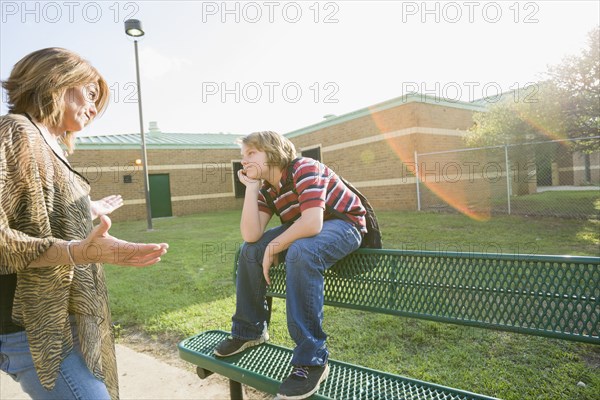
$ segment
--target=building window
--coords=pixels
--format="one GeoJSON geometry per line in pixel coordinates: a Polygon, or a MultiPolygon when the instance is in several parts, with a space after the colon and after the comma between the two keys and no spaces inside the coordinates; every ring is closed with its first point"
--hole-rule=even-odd
{"type": "Polygon", "coordinates": [[[238,175],[238,171],[242,169],[242,167],[241,162],[233,162],[233,169],[234,189],[235,197],[238,198],[244,198],[245,194],[246,186],[239,180],[238,175]]]}
{"type": "Polygon", "coordinates": [[[132,175],[124,175],[123,178],[123,182],[126,183],[132,183],[132,175]]]}
{"type": "Polygon", "coordinates": [[[320,147],[316,147],[310,149],[302,150],[301,153],[302,156],[311,158],[320,162],[321,160],[321,151],[320,147]]]}

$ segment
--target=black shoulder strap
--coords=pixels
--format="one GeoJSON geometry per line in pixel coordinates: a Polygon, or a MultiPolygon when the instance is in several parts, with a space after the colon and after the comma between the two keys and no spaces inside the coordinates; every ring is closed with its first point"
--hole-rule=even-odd
{"type": "MultiPolygon", "coordinates": [[[[356,227],[359,231],[360,232],[362,228],[359,224],[354,221],[346,214],[341,212],[326,204],[326,210],[330,213],[334,215],[339,219],[342,219],[356,226],[356,227]]],[[[337,177],[348,189],[356,194],[356,193],[353,186],[341,176],[337,174],[337,177]]]]}
{"type": "MultiPolygon", "coordinates": [[[[286,182],[286,186],[293,183],[293,177],[294,167],[295,163],[301,159],[301,157],[296,157],[298,158],[293,159],[288,165],[286,173],[287,173],[286,182]]],[[[294,192],[295,194],[296,192],[295,188],[292,184],[292,188],[294,192]]]]}
{"type": "MultiPolygon", "coordinates": [[[[295,186],[293,186],[293,168],[295,164],[302,157],[298,157],[291,161],[287,168],[286,186],[292,184],[291,188],[297,196],[297,192],[295,186]]],[[[335,216],[336,218],[346,220],[346,221],[356,225],[359,230],[361,229],[360,225],[356,224],[352,219],[345,214],[336,210],[332,207],[326,204],[326,210],[331,214],[335,216]]],[[[347,181],[343,178],[337,174],[338,179],[343,183],[349,186],[347,181]]],[[[352,189],[349,187],[350,191],[352,189]]]]}
{"type": "Polygon", "coordinates": [[[268,205],[274,212],[278,217],[279,215],[279,213],[274,203],[274,201],[273,199],[266,188],[261,188],[260,191],[263,196],[265,199],[268,205]]]}
{"type": "MultiPolygon", "coordinates": [[[[293,185],[293,169],[294,165],[301,157],[297,157],[290,162],[287,167],[286,172],[287,174],[286,179],[285,186],[291,185],[292,190],[297,194],[294,186],[293,185]]],[[[269,195],[268,189],[262,188],[260,190],[268,205],[274,212],[278,216],[280,216],[278,211],[274,203],[274,200],[270,194],[269,195]]]]}

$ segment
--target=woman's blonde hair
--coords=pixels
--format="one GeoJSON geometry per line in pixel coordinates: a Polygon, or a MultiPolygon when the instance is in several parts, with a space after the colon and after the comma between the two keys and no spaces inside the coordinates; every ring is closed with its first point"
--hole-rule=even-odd
{"type": "MultiPolygon", "coordinates": [[[[104,78],[89,62],[73,52],[62,48],[46,48],[30,53],[15,64],[8,79],[2,82],[2,86],[8,93],[9,113],[27,113],[33,118],[47,126],[52,127],[60,126],[62,121],[65,108],[65,93],[68,89],[94,82],[97,86],[97,96],[95,103],[98,114],[102,113],[108,104],[109,96],[109,88],[104,78]]],[[[74,148],[74,132],[67,132],[62,140],[71,155],[74,148]]]]}
{"type": "Polygon", "coordinates": [[[292,142],[280,134],[270,131],[261,131],[252,133],[240,139],[239,142],[257,149],[257,150],[266,152],[268,162],[272,165],[278,167],[283,170],[292,160],[296,158],[296,149],[292,142]]]}

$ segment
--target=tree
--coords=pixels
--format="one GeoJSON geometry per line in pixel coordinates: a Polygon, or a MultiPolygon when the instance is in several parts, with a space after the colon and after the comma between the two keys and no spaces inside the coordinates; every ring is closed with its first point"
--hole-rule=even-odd
{"type": "MultiPolygon", "coordinates": [[[[466,138],[467,144],[473,147],[486,146],[509,145],[509,155],[512,172],[514,176],[513,193],[519,195],[529,194],[533,166],[541,160],[553,159],[556,151],[556,145],[544,146],[529,146],[527,143],[547,141],[566,137],[564,122],[561,117],[561,106],[556,88],[551,82],[541,82],[519,90],[503,94],[501,100],[489,106],[486,112],[475,113],[473,117],[474,125],[469,131],[466,138]]],[[[542,178],[542,168],[538,165],[538,178],[542,178]]]]}
{"type": "MultiPolygon", "coordinates": [[[[568,137],[575,138],[585,137],[589,138],[600,135],[600,28],[597,27],[588,34],[588,47],[583,50],[579,56],[570,56],[564,59],[561,64],[549,67],[548,75],[560,96],[562,116],[564,120],[568,137]]],[[[578,141],[575,146],[575,150],[581,150],[587,153],[600,150],[600,140],[596,139],[578,141]]]]}
{"type": "MultiPolygon", "coordinates": [[[[520,145],[513,147],[512,158],[517,165],[530,165],[532,159],[553,158],[556,146],[536,147],[535,156],[533,150],[527,143],[565,138],[590,138],[572,142],[571,149],[575,151],[581,151],[589,158],[589,153],[600,150],[600,139],[591,139],[600,135],[600,28],[595,28],[588,36],[588,45],[579,55],[566,57],[559,65],[549,67],[546,73],[547,79],[524,89],[504,94],[501,100],[488,106],[487,111],[473,114],[474,125],[469,131],[465,140],[469,146],[520,145]]],[[[525,194],[527,190],[525,176],[526,171],[521,171],[519,176],[516,194],[525,194]]],[[[589,168],[586,162],[587,173],[589,168]]]]}
{"type": "Polygon", "coordinates": [[[473,115],[474,124],[467,134],[466,141],[469,146],[518,145],[538,141],[566,138],[566,127],[565,122],[561,115],[561,109],[562,105],[558,89],[549,81],[534,84],[516,91],[504,93],[500,101],[489,105],[486,112],[478,112],[473,115]]]}
{"type": "MultiPolygon", "coordinates": [[[[477,113],[473,116],[475,124],[467,136],[467,143],[473,146],[524,143],[545,138],[553,139],[564,138],[590,138],[600,135],[600,29],[596,28],[588,34],[588,47],[583,50],[580,55],[566,57],[558,66],[550,66],[546,75],[548,79],[516,92],[505,93],[500,101],[489,106],[487,112],[477,113]]],[[[600,150],[600,139],[577,141],[573,149],[588,152],[600,150]]]]}

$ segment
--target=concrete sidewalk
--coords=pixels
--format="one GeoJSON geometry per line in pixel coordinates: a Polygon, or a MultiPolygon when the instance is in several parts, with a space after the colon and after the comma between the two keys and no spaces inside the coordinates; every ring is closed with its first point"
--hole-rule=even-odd
{"type": "MultiPolygon", "coordinates": [[[[204,380],[199,379],[194,372],[173,366],[148,355],[137,352],[121,344],[117,344],[116,348],[120,386],[120,395],[122,400],[176,400],[225,399],[229,398],[229,385],[226,379],[217,375],[213,375],[204,380]]],[[[19,384],[15,382],[5,373],[0,372],[0,400],[26,400],[30,397],[23,393],[19,384]]]]}

